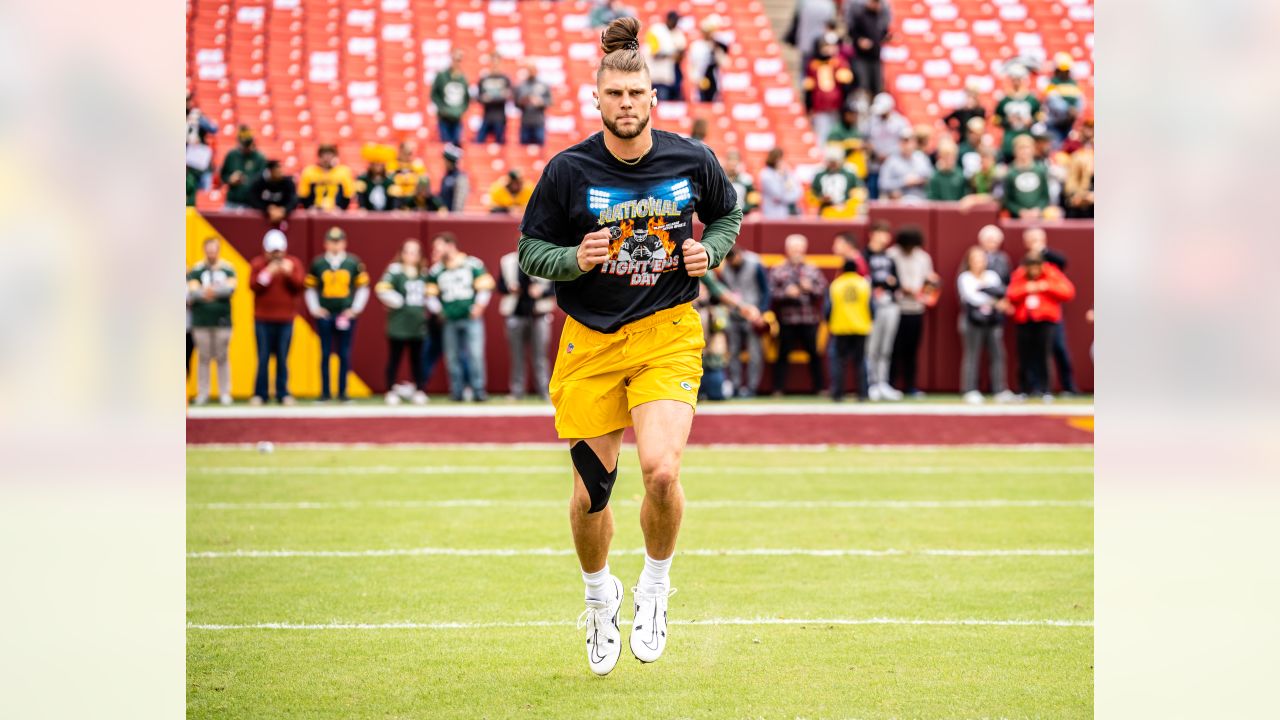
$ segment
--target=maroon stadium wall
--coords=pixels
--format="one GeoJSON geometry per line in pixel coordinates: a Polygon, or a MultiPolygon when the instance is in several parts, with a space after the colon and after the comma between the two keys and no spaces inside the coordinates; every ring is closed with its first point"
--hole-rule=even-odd
{"type": "MultiPolygon", "coordinates": [[[[978,228],[995,222],[1006,230],[1005,250],[1016,264],[1022,254],[1021,231],[1031,224],[1024,221],[999,221],[994,205],[962,211],[954,204],[905,205],[871,202],[868,218],[849,221],[821,221],[811,218],[781,221],[753,219],[744,222],[738,245],[757,252],[781,253],[784,237],[797,231],[810,237],[810,253],[828,253],[835,234],[851,230],[863,243],[869,222],[885,220],[895,228],[912,223],[922,228],[927,249],[944,284],[940,303],[927,314],[919,372],[921,387],[927,391],[954,392],[959,388],[960,341],[956,324],[959,308],[954,285],[965,250],[975,243],[978,228]]],[[[297,212],[290,218],[286,232],[291,253],[308,261],[321,252],[324,232],[338,224],[348,233],[349,251],[365,261],[374,283],[392,260],[404,240],[412,237],[428,243],[433,234],[447,230],[458,236],[460,247],[481,259],[496,276],[499,259],[515,248],[519,230],[515,217],[475,215],[330,214],[297,212]]],[[[1049,246],[1068,257],[1067,273],[1077,287],[1077,299],[1066,306],[1066,329],[1079,389],[1093,391],[1093,365],[1089,352],[1093,339],[1092,326],[1085,322],[1085,311],[1093,306],[1093,224],[1090,220],[1036,223],[1046,230],[1049,246]]],[[[373,297],[358,326],[353,351],[353,370],[377,393],[385,390],[383,377],[386,358],[385,311],[373,297]]],[[[247,259],[261,254],[261,238],[269,226],[259,214],[247,211],[216,211],[202,214],[247,259]]],[[[507,391],[509,366],[504,325],[494,306],[486,316],[486,357],[490,392],[503,393],[507,391]]],[[[429,390],[433,392],[447,392],[447,378],[442,361],[433,375],[429,390]]],[[[792,387],[807,387],[802,366],[792,366],[792,387]]],[[[1010,379],[1016,375],[1012,332],[1007,333],[1010,379]]],[[[552,351],[564,318],[558,314],[554,327],[552,351]]],[[[770,373],[765,373],[765,389],[769,389],[770,373]]]]}

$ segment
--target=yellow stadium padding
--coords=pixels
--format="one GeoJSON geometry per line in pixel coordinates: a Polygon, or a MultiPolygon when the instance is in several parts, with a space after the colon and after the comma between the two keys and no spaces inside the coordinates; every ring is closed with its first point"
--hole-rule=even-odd
{"type": "MultiPolygon", "coordinates": [[[[806,254],[805,261],[820,269],[831,269],[840,270],[846,260],[841,256],[833,254],[806,254]]],[[[769,268],[786,263],[786,255],[779,253],[759,253],[762,265],[769,268]]]]}
{"type": "Polygon", "coordinates": [[[1066,421],[1072,427],[1093,433],[1095,428],[1093,416],[1070,418],[1066,421]]]}
{"type": "MultiPolygon", "coordinates": [[[[254,326],[254,298],[249,283],[250,263],[193,208],[187,208],[186,237],[186,265],[188,269],[204,258],[203,241],[210,237],[217,237],[221,242],[220,257],[233,265],[238,285],[232,296],[232,335],[229,348],[233,398],[246,399],[253,395],[257,369],[257,356],[254,326]]],[[[292,341],[288,359],[290,394],[302,398],[314,398],[320,395],[320,341],[314,329],[301,317],[295,317],[292,341]]],[[[348,377],[348,396],[354,398],[366,398],[372,396],[371,389],[352,371],[348,377]]],[[[195,398],[197,350],[193,356],[187,384],[188,399],[195,398]]],[[[336,356],[330,358],[331,380],[336,389],[338,361],[336,356]]],[[[211,399],[219,396],[216,371],[211,369],[211,399]]],[[[274,392],[275,364],[272,360],[269,389],[274,392]]]]}

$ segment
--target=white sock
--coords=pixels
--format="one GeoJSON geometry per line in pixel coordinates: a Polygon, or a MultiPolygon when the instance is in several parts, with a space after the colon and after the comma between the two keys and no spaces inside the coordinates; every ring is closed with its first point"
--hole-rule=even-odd
{"type": "Polygon", "coordinates": [[[586,599],[600,601],[613,599],[613,589],[609,569],[607,563],[602,569],[594,573],[582,572],[582,576],[586,586],[586,599]]]}
{"type": "Polygon", "coordinates": [[[673,557],[662,560],[655,560],[646,553],[644,567],[638,585],[642,590],[650,590],[665,589],[669,587],[669,572],[673,557]]]}

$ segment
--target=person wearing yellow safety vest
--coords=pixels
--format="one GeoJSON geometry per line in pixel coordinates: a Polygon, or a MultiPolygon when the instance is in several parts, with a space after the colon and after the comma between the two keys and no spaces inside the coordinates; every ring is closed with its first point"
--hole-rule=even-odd
{"type": "Polygon", "coordinates": [[[838,403],[843,400],[845,388],[845,368],[848,363],[852,363],[857,383],[858,400],[865,402],[868,398],[867,369],[865,359],[866,341],[872,327],[870,301],[871,289],[869,281],[858,270],[857,264],[850,260],[844,263],[841,273],[830,285],[827,308],[830,348],[831,398],[838,403]]]}

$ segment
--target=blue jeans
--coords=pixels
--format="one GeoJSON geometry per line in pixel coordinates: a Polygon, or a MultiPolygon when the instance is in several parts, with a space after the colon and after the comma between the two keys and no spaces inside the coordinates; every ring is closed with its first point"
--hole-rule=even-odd
{"type": "Polygon", "coordinates": [[[519,142],[524,145],[545,145],[545,125],[532,125],[528,126],[522,125],[520,129],[519,142]]]}
{"type": "Polygon", "coordinates": [[[1054,327],[1052,339],[1052,353],[1062,391],[1073,393],[1077,392],[1074,377],[1072,363],[1068,349],[1064,322],[1060,321],[1054,327]]]}
{"type": "Polygon", "coordinates": [[[356,327],[356,319],[351,319],[347,330],[338,330],[336,326],[337,315],[326,318],[317,319],[317,328],[321,344],[321,399],[330,399],[330,369],[329,356],[336,351],[339,360],[338,399],[347,400],[347,378],[350,368],[351,343],[356,327]]]}
{"type": "Polygon", "coordinates": [[[463,390],[469,375],[470,385],[477,399],[485,395],[484,331],[482,319],[465,318],[460,320],[446,320],[444,328],[444,350],[450,378],[450,388],[453,399],[458,400],[463,397],[463,390]]]}
{"type": "Polygon", "coordinates": [[[462,145],[461,132],[461,121],[457,119],[449,120],[442,117],[438,119],[438,126],[440,138],[443,143],[458,145],[462,145]]]}
{"type": "Polygon", "coordinates": [[[292,337],[293,321],[285,322],[255,321],[255,328],[258,362],[255,390],[255,396],[268,401],[269,367],[270,357],[274,355],[276,359],[276,397],[278,401],[288,396],[288,371],[287,360],[292,337]]]}
{"type": "Polygon", "coordinates": [[[499,120],[492,123],[486,119],[482,121],[475,140],[476,143],[484,143],[487,136],[492,136],[494,142],[498,144],[505,144],[506,124],[506,118],[504,117],[499,120]]]}

